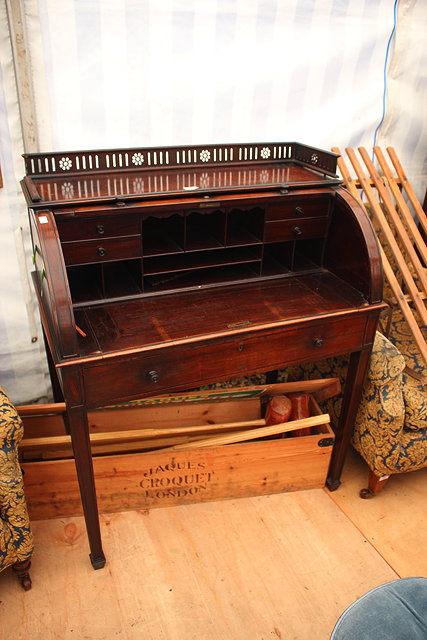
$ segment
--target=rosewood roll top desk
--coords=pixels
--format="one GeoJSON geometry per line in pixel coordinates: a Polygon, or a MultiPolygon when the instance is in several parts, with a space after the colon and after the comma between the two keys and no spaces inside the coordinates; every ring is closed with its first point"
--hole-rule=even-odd
{"type": "Polygon", "coordinates": [[[342,186],[336,174],[337,155],[297,143],[260,143],[33,154],[25,155],[26,175],[22,182],[29,209],[34,257],[34,279],[52,370],[65,400],[93,567],[104,566],[87,418],[88,409],[149,395],[196,388],[201,385],[339,354],[351,354],[327,484],[331,490],[338,486],[382,303],[381,263],[376,238],[366,214],[342,186]]]}

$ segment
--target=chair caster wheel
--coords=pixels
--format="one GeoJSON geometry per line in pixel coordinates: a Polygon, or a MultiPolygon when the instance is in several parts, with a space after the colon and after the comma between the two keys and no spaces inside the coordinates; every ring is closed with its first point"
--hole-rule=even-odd
{"type": "Polygon", "coordinates": [[[31,589],[32,585],[32,582],[30,577],[28,573],[21,578],[20,579],[21,584],[23,588],[23,589],[27,591],[31,589]]]}
{"type": "Polygon", "coordinates": [[[31,559],[27,559],[23,561],[18,561],[13,564],[12,568],[20,583],[23,589],[27,591],[31,589],[32,585],[31,578],[28,571],[29,571],[31,564],[31,559]]]}

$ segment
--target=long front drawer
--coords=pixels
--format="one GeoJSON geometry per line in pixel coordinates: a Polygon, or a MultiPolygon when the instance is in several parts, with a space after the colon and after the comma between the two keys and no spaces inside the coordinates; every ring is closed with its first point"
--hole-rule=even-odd
{"type": "Polygon", "coordinates": [[[205,383],[247,374],[251,372],[272,370],[291,363],[318,359],[335,354],[351,352],[361,348],[364,339],[366,320],[365,315],[353,315],[331,321],[320,321],[292,328],[288,327],[267,331],[253,332],[244,335],[157,350],[145,355],[139,355],[118,361],[113,358],[104,360],[102,364],[84,368],[86,400],[90,407],[102,406],[121,399],[161,393],[171,389],[196,387],[205,383]]]}

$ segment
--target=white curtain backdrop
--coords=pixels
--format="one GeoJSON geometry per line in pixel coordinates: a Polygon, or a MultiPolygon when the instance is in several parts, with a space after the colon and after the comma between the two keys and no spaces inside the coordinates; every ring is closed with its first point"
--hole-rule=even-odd
{"type": "Polygon", "coordinates": [[[384,148],[391,146],[395,147],[402,164],[422,204],[426,191],[427,183],[427,0],[414,0],[404,2],[400,0],[398,7],[397,23],[393,49],[387,76],[386,114],[378,135],[378,145],[384,148]]]}
{"type": "Polygon", "coordinates": [[[23,150],[19,107],[17,94],[11,45],[7,28],[7,17],[4,3],[0,3],[0,164],[4,185],[0,192],[0,384],[17,404],[46,398],[48,393],[48,379],[43,342],[40,332],[38,314],[29,281],[29,274],[31,268],[29,234],[26,211],[19,183],[23,173],[21,157],[23,150]]]}
{"type": "Polygon", "coordinates": [[[371,144],[382,110],[383,73],[386,45],[393,26],[393,4],[391,0],[207,0],[60,0],[28,0],[25,4],[28,20],[29,47],[32,59],[40,147],[44,150],[126,146],[274,140],[296,140],[327,148],[332,144],[371,144]]]}
{"type": "MultiPolygon", "coordinates": [[[[26,31],[38,142],[40,151],[183,144],[272,141],[297,141],[324,148],[364,145],[371,150],[378,124],[377,143],[395,147],[420,198],[426,185],[427,111],[426,107],[427,33],[427,2],[423,0],[402,0],[395,6],[394,0],[157,0],[21,0],[26,31]],[[385,115],[383,111],[386,53],[395,22],[396,26],[389,51],[385,115]]],[[[44,362],[31,338],[39,328],[23,275],[27,268],[15,247],[21,226],[27,234],[22,201],[17,184],[24,170],[19,156],[23,149],[10,46],[6,28],[1,38],[2,102],[1,112],[2,164],[8,182],[2,196],[0,249],[7,266],[7,279],[2,269],[2,304],[0,308],[1,383],[15,401],[29,401],[44,394],[46,376],[44,362]],[[24,377],[28,353],[32,361],[24,377]]]]}

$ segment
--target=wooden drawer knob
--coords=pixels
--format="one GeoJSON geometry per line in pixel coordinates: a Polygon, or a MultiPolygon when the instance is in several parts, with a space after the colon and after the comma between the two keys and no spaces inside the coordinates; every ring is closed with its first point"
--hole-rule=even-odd
{"type": "Polygon", "coordinates": [[[147,371],[146,377],[148,381],[154,384],[156,384],[160,379],[160,375],[156,370],[152,370],[148,372],[147,371]]]}
{"type": "Polygon", "coordinates": [[[318,347],[318,348],[322,347],[324,343],[324,339],[322,338],[315,338],[313,341],[313,346],[318,347]]]}

